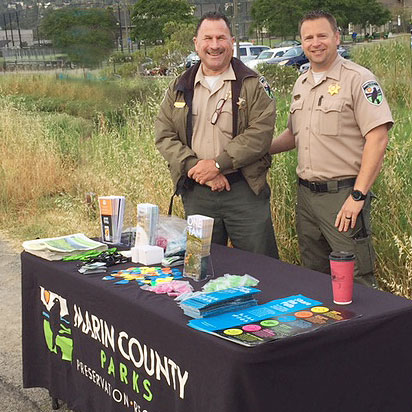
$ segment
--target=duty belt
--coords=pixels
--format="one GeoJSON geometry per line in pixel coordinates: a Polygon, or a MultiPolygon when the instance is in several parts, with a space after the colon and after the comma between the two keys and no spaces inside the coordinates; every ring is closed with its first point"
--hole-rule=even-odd
{"type": "Polygon", "coordinates": [[[340,180],[326,181],[328,182],[322,181],[310,181],[298,178],[298,183],[308,188],[313,192],[335,192],[342,188],[350,187],[354,185],[356,178],[351,178],[340,180]]]}

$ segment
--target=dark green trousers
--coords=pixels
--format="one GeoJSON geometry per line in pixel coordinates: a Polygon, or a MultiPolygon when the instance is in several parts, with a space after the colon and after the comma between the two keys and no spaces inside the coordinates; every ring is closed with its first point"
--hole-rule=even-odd
{"type": "Polygon", "coordinates": [[[267,184],[259,196],[255,194],[244,179],[231,184],[231,191],[212,192],[209,187],[195,184],[193,190],[187,190],[182,197],[186,216],[196,214],[200,214],[214,218],[214,222],[212,242],[224,245],[230,240],[233,246],[240,249],[273,257],[278,258],[278,251],[272,223],[270,207],[270,189],[267,184]]]}
{"type": "Polygon", "coordinates": [[[368,193],[363,209],[357,220],[356,227],[345,232],[339,232],[334,223],[337,215],[343,204],[352,191],[353,187],[343,188],[335,192],[329,192],[323,193],[313,192],[307,187],[299,185],[298,189],[296,215],[298,237],[301,256],[303,265],[311,269],[330,274],[329,255],[331,251],[344,251],[354,253],[356,257],[355,266],[355,281],[370,286],[376,287],[376,280],[373,273],[375,257],[371,239],[370,211],[371,199],[372,194],[368,193]]]}

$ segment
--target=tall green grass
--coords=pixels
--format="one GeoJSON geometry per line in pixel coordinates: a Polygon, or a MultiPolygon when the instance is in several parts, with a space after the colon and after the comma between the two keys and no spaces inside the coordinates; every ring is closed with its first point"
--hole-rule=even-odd
{"type": "MultiPolygon", "coordinates": [[[[69,91],[55,78],[33,78],[16,75],[1,77],[0,127],[2,156],[0,160],[0,228],[18,240],[82,231],[92,236],[100,233],[96,196],[112,194],[125,195],[128,201],[127,224],[135,224],[135,205],[141,201],[158,204],[162,213],[166,213],[173,188],[166,164],[156,149],[154,143],[153,123],[168,82],[167,79],[136,79],[129,82],[102,82],[91,85],[86,82],[68,82],[75,90],[69,91]],[[73,96],[73,102],[92,102],[92,116],[76,115],[59,110],[52,112],[44,110],[42,99],[50,97],[61,98],[73,96]],[[29,95],[33,103],[30,107],[22,101],[29,95]],[[109,97],[117,91],[121,96],[109,97]]],[[[396,86],[393,77],[395,72],[393,58],[410,59],[410,51],[401,43],[387,41],[377,46],[373,45],[357,49],[353,54],[356,61],[368,60],[368,66],[378,77],[389,100],[395,121],[382,172],[373,188],[376,195],[373,212],[373,229],[378,260],[377,273],[381,287],[392,292],[412,298],[412,177],[412,118],[410,107],[411,76],[407,65],[396,67],[396,73],[402,70],[402,87],[396,86]]],[[[269,178],[272,191],[271,207],[282,260],[292,263],[300,263],[295,227],[296,175],[296,152],[289,152],[274,156],[269,178]]],[[[276,136],[286,127],[290,100],[289,93],[295,74],[274,73],[279,82],[275,87],[277,106],[276,136]]],[[[183,216],[182,206],[179,200],[175,209],[177,214],[183,216]]]]}

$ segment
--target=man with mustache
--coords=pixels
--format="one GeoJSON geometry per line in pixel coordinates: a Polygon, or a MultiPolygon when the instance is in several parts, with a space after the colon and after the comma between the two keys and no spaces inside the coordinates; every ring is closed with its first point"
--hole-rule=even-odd
{"type": "Polygon", "coordinates": [[[379,173],[388,141],[388,131],[393,124],[391,113],[381,88],[374,76],[369,70],[339,56],[337,52],[340,37],[335,18],[327,12],[316,11],[308,14],[301,20],[300,31],[303,50],[311,64],[311,69],[299,77],[294,86],[287,129],[273,141],[270,152],[274,154],[297,148],[298,154],[298,187],[296,216],[299,244],[303,265],[321,272],[330,273],[328,256],[331,251],[344,251],[354,253],[356,257],[355,268],[355,281],[375,287],[374,264],[374,253],[371,241],[370,217],[371,187],[379,173]]]}
{"type": "Polygon", "coordinates": [[[175,194],[182,195],[186,215],[199,214],[214,218],[212,242],[226,245],[229,239],[234,247],[278,258],[270,208],[270,190],[265,177],[272,161],[268,153],[273,135],[275,116],[275,106],[270,89],[265,81],[233,56],[234,40],[227,17],[217,12],[210,12],[201,17],[193,42],[201,60],[170,84],[155,123],[156,143],[158,149],[168,163],[175,187],[175,194]]]}

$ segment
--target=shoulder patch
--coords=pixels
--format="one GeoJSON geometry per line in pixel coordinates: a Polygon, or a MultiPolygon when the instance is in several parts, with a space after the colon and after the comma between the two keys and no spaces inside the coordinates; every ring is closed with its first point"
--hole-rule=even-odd
{"type": "Polygon", "coordinates": [[[260,76],[259,79],[259,81],[262,85],[265,91],[269,98],[273,99],[274,97],[274,95],[270,87],[270,86],[264,76],[260,76]]]}
{"type": "Polygon", "coordinates": [[[368,102],[374,105],[379,105],[382,103],[383,99],[383,93],[381,88],[377,81],[373,80],[370,80],[364,83],[363,82],[362,89],[363,93],[368,102]]]}

